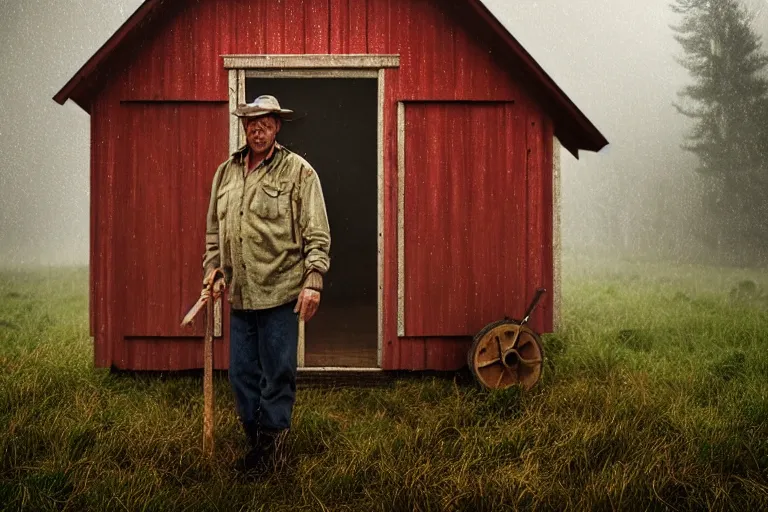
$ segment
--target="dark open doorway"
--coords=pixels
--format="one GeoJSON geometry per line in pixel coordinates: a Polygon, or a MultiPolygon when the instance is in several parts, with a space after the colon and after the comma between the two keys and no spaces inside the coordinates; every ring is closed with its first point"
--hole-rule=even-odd
{"type": "Polygon", "coordinates": [[[308,160],[320,177],[331,229],[331,268],[325,280],[325,288],[318,314],[306,325],[305,367],[377,367],[378,324],[377,279],[378,184],[377,180],[378,86],[376,79],[305,78],[246,78],[246,100],[250,101],[262,94],[271,94],[277,97],[282,107],[294,110],[294,120],[284,124],[278,138],[280,143],[308,160]]]}

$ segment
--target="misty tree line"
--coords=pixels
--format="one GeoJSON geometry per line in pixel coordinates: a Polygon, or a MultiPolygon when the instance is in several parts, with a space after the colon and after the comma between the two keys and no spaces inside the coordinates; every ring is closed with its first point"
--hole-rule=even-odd
{"type": "Polygon", "coordinates": [[[751,24],[753,17],[740,0],[676,0],[670,7],[681,16],[681,22],[671,28],[684,53],[677,61],[690,73],[693,83],[679,91],[679,102],[674,105],[677,111],[693,121],[693,126],[682,147],[697,157],[701,188],[695,191],[699,214],[691,226],[700,242],[710,251],[716,262],[730,264],[765,264],[768,260],[768,78],[768,56],[751,24]]]}

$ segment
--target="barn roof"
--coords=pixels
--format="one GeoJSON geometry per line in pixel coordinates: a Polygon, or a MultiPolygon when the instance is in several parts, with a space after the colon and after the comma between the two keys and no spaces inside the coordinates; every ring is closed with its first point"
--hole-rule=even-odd
{"type": "MultiPolygon", "coordinates": [[[[609,143],[591,122],[485,5],[481,0],[463,0],[469,5],[479,21],[487,26],[506,51],[504,55],[508,59],[511,66],[522,68],[525,75],[532,81],[545,109],[554,121],[556,134],[563,145],[578,158],[578,150],[598,151],[609,143]]],[[[63,105],[68,99],[72,99],[85,110],[89,112],[89,98],[105,80],[104,76],[98,76],[98,72],[116,53],[128,41],[133,40],[154,21],[172,11],[171,7],[182,5],[182,0],[145,0],[127,20],[78,71],[53,98],[58,103],[63,105]]]]}

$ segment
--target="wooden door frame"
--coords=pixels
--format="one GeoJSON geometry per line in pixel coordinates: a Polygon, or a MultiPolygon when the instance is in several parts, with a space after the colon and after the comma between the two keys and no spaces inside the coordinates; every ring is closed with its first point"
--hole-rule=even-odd
{"type": "MultiPolygon", "coordinates": [[[[383,316],[384,228],[384,142],[385,98],[385,69],[390,68],[398,68],[400,64],[399,55],[373,55],[369,54],[351,55],[297,54],[295,55],[223,55],[224,68],[228,70],[229,104],[230,112],[234,111],[238,104],[246,103],[245,86],[247,78],[363,78],[376,79],[378,84],[377,113],[377,149],[377,244],[378,248],[377,267],[377,371],[382,365],[383,331],[384,320],[383,316]]],[[[235,116],[230,117],[230,153],[234,152],[245,143],[245,136],[241,124],[235,116]]],[[[360,368],[324,367],[306,367],[307,370],[342,371],[360,371],[360,368]]],[[[304,362],[304,343],[299,343],[298,361],[304,362]]]]}

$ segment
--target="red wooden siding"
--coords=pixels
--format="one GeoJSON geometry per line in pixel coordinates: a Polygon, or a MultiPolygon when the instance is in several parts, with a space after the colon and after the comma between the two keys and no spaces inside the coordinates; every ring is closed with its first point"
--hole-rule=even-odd
{"type": "MultiPolygon", "coordinates": [[[[201,0],[179,3],[175,14],[147,31],[125,60],[115,60],[108,73],[114,77],[92,102],[92,322],[97,366],[143,369],[178,369],[202,366],[197,339],[177,327],[179,314],[199,292],[204,211],[215,166],[227,157],[227,119],[228,81],[221,54],[371,53],[400,55],[400,67],[385,72],[383,343],[383,369],[456,369],[463,364],[469,339],[474,330],[504,314],[520,315],[538,283],[551,287],[551,125],[510,69],[500,66],[483,25],[473,25],[464,1],[412,0],[201,0]],[[475,240],[489,241],[482,249],[440,254],[448,267],[427,269],[424,249],[431,240],[416,237],[407,247],[406,271],[428,270],[408,286],[407,339],[397,337],[397,101],[409,102],[408,166],[417,176],[409,175],[406,190],[413,190],[419,200],[410,205],[406,234],[416,236],[420,229],[460,229],[475,240]],[[427,277],[444,278],[445,269],[477,264],[451,286],[455,296],[437,308],[421,299],[434,297],[436,288],[427,277]],[[477,191],[467,199],[483,207],[470,217],[460,217],[455,207],[447,217],[414,216],[422,207],[437,213],[440,200],[458,202],[467,190],[477,191]],[[480,133],[466,133],[459,123],[449,122],[463,106],[426,105],[424,101],[501,102],[474,106],[464,113],[482,123],[480,133]],[[429,162],[460,158],[478,158],[483,172],[442,174],[429,162]],[[491,149],[479,156],[470,151],[450,154],[449,148],[459,149],[459,139],[445,140],[441,148],[428,140],[434,135],[464,136],[491,149]],[[463,190],[437,189],[441,198],[430,195],[431,180],[447,176],[463,190]],[[520,289],[502,281],[500,275],[526,277],[520,289]],[[163,171],[167,163],[192,165],[176,174],[163,171]],[[435,127],[417,116],[419,112],[439,121],[435,127]],[[526,187],[510,186],[525,175],[526,187]],[[497,285],[479,293],[482,282],[497,285]],[[506,244],[524,245],[525,249],[509,250],[506,244]],[[524,219],[524,208],[537,208],[524,219]],[[514,218],[517,231],[506,220],[514,218]]],[[[534,327],[545,331],[551,328],[551,298],[534,316],[534,327]]],[[[216,365],[227,368],[226,338],[217,344],[216,365]]]]}
{"type": "Polygon", "coordinates": [[[541,233],[543,214],[535,214],[536,221],[527,218],[529,204],[541,211],[542,189],[540,150],[529,157],[537,163],[529,168],[519,156],[525,153],[526,136],[541,139],[541,129],[526,130],[525,107],[511,103],[444,103],[408,104],[406,108],[405,185],[405,332],[407,336],[472,336],[488,323],[506,316],[521,317],[528,299],[528,280],[534,286],[552,286],[543,281],[541,233]]]}
{"type": "Polygon", "coordinates": [[[90,242],[89,259],[89,335],[95,339],[97,335],[97,320],[96,309],[98,305],[95,301],[96,297],[101,255],[100,251],[96,250],[98,246],[98,238],[99,202],[96,194],[99,189],[99,180],[100,168],[97,163],[96,125],[96,119],[92,117],[90,128],[90,164],[89,171],[90,183],[89,206],[90,215],[89,220],[89,238],[90,242]]]}
{"type": "Polygon", "coordinates": [[[453,370],[458,369],[465,365],[467,360],[466,356],[472,342],[472,337],[447,337],[443,338],[429,337],[400,337],[398,354],[399,362],[397,369],[408,370],[453,370]]]}
{"type": "Polygon", "coordinates": [[[449,99],[504,100],[521,94],[510,73],[499,65],[482,41],[488,34],[466,29],[465,2],[441,2],[434,0],[286,0],[279,1],[208,0],[189,3],[166,23],[160,23],[152,37],[144,39],[136,49],[128,69],[123,71],[125,81],[121,99],[194,100],[227,100],[227,74],[220,55],[229,54],[372,53],[400,54],[401,69],[393,72],[398,99],[449,99]]]}
{"type": "MultiPolygon", "coordinates": [[[[116,135],[120,141],[113,169],[117,200],[112,206],[118,228],[113,239],[117,263],[113,285],[117,292],[112,301],[114,321],[120,326],[111,342],[117,347],[112,362],[116,367],[136,369],[175,369],[199,367],[202,363],[202,353],[197,345],[203,334],[202,319],[190,329],[179,327],[180,319],[199,294],[201,279],[201,259],[205,228],[205,218],[213,171],[226,156],[228,145],[228,109],[225,103],[151,103],[122,103],[116,108],[120,126],[116,135]]],[[[217,344],[217,366],[225,368],[227,350],[224,342],[217,344]]]]}
{"type": "Polygon", "coordinates": [[[205,233],[205,218],[210,192],[211,170],[216,168],[227,151],[228,112],[225,103],[139,103],[122,105],[122,152],[118,154],[121,183],[128,192],[120,203],[124,266],[121,270],[125,291],[123,316],[123,335],[128,336],[180,336],[204,334],[203,322],[199,318],[193,329],[182,328],[178,323],[200,290],[202,249],[200,236],[205,233]],[[192,139],[195,144],[185,144],[192,139]]]}
{"type": "Polygon", "coordinates": [[[115,234],[114,215],[115,193],[114,181],[115,151],[118,146],[116,132],[119,125],[116,118],[109,115],[110,109],[114,104],[107,88],[92,106],[91,113],[91,209],[92,235],[90,243],[93,264],[90,268],[90,275],[92,294],[90,298],[90,308],[93,316],[94,358],[96,367],[109,367],[113,361],[114,346],[121,335],[114,319],[116,311],[114,279],[115,273],[115,234]]]}

